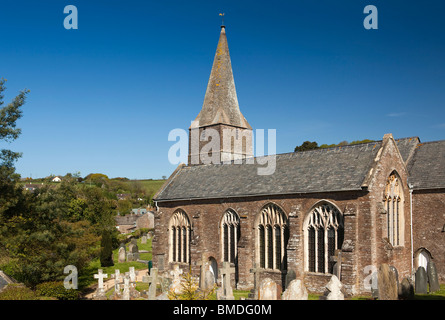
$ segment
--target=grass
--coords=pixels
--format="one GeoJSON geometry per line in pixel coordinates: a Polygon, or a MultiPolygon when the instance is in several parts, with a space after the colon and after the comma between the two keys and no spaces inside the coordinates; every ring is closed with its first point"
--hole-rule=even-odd
{"type": "Polygon", "coordinates": [[[146,193],[149,194],[155,194],[161,187],[164,184],[165,180],[129,180],[128,183],[135,183],[141,185],[144,190],[145,188],[146,193]]]}
{"type": "MultiPolygon", "coordinates": [[[[114,274],[116,269],[120,270],[121,274],[128,272],[130,267],[134,267],[136,271],[137,270],[147,269],[148,268],[147,264],[135,261],[119,263],[118,260],[118,248],[113,251],[113,257],[114,265],[109,267],[101,267],[99,258],[93,260],[90,264],[79,277],[79,287],[81,290],[92,285],[93,284],[97,283],[97,279],[94,279],[94,274],[97,274],[98,269],[102,269],[104,273],[108,274],[110,277],[110,274],[114,274]]],[[[140,237],[137,241],[139,251],[150,251],[147,253],[140,253],[140,260],[152,260],[152,256],[151,249],[152,251],[151,239],[147,239],[147,243],[142,245],[140,237]]],[[[128,251],[128,243],[126,246],[128,251]]]]}
{"type": "Polygon", "coordinates": [[[414,300],[445,300],[445,284],[441,284],[440,286],[440,290],[434,293],[428,294],[415,294],[414,300]]]}

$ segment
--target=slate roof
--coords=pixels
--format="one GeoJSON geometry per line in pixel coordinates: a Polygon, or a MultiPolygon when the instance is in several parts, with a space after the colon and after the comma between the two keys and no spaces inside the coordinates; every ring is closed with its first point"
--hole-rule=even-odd
{"type": "Polygon", "coordinates": [[[260,165],[256,160],[254,164],[219,164],[192,166],[185,166],[176,170],[155,197],[155,201],[162,201],[186,199],[218,198],[263,195],[289,194],[355,190],[360,190],[379,149],[383,143],[379,141],[370,143],[339,147],[276,155],[276,169],[273,175],[258,175],[257,169],[267,165],[260,165]]]}
{"type": "Polygon", "coordinates": [[[419,143],[415,149],[413,154],[407,166],[409,174],[408,182],[413,185],[414,190],[419,189],[430,189],[445,188],[445,140],[437,141],[423,143],[419,143]]]}
{"type": "Polygon", "coordinates": [[[411,137],[407,138],[397,139],[396,142],[397,146],[402,157],[405,162],[406,163],[413,154],[418,144],[420,143],[420,139],[417,137],[411,137]]]}

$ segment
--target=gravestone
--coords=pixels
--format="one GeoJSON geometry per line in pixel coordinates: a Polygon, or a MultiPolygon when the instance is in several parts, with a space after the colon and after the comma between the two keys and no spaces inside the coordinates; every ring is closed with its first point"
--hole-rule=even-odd
{"type": "Polygon", "coordinates": [[[231,286],[231,279],[230,274],[235,273],[235,269],[234,267],[230,267],[230,263],[228,262],[223,262],[223,268],[220,269],[220,271],[222,279],[221,284],[223,285],[217,291],[217,299],[220,300],[235,300],[234,296],[233,295],[233,290],[231,286]]]}
{"type": "Polygon", "coordinates": [[[308,300],[308,292],[302,281],[298,279],[293,279],[287,286],[285,291],[282,296],[282,300],[308,300]]]}
{"type": "Polygon", "coordinates": [[[403,278],[401,283],[400,286],[400,298],[403,299],[410,299],[414,298],[414,288],[410,279],[406,277],[404,278],[403,278]]]}
{"type": "Polygon", "coordinates": [[[158,269],[156,268],[152,268],[149,275],[143,277],[142,281],[147,283],[149,284],[148,293],[148,300],[155,300],[156,298],[156,288],[158,280],[158,269]]]}
{"type": "Polygon", "coordinates": [[[374,270],[371,276],[371,294],[374,299],[377,299],[378,297],[379,292],[378,291],[378,272],[374,270]]]}
{"type": "Polygon", "coordinates": [[[158,283],[160,284],[161,290],[164,293],[168,293],[168,291],[172,283],[172,280],[168,277],[160,275],[159,272],[160,271],[158,268],[158,283]]]}
{"type": "Polygon", "coordinates": [[[266,278],[261,281],[261,282],[259,286],[258,293],[258,300],[278,300],[278,287],[276,283],[271,279],[270,278],[266,278]]]}
{"type": "Polygon", "coordinates": [[[207,262],[204,254],[202,254],[201,259],[201,261],[198,261],[197,264],[200,268],[199,287],[203,290],[207,290],[206,281],[206,272],[208,269],[208,262],[207,262]]]}
{"type": "Polygon", "coordinates": [[[381,264],[378,270],[378,300],[397,300],[398,296],[397,281],[395,272],[386,264],[381,264]]]}
{"type": "Polygon", "coordinates": [[[440,289],[437,271],[435,263],[433,261],[429,261],[427,265],[427,275],[429,286],[429,293],[433,293],[439,291],[440,289]]]}
{"type": "Polygon", "coordinates": [[[127,261],[129,262],[133,261],[137,261],[139,258],[139,252],[137,244],[136,244],[132,241],[129,246],[129,249],[127,255],[127,261]]]}
{"type": "Polygon", "coordinates": [[[394,266],[390,266],[390,269],[394,272],[396,280],[397,288],[397,292],[399,296],[400,294],[400,286],[398,276],[398,271],[394,266]]]}
{"type": "Polygon", "coordinates": [[[418,294],[427,294],[427,274],[424,268],[422,266],[418,268],[415,275],[415,293],[418,294]]]}
{"type": "Polygon", "coordinates": [[[94,278],[97,279],[98,279],[98,287],[94,296],[95,299],[98,300],[105,300],[107,299],[105,294],[104,287],[104,278],[106,278],[109,276],[106,274],[104,274],[102,269],[98,269],[98,274],[94,274],[94,278]]]}
{"type": "Polygon", "coordinates": [[[260,283],[260,272],[264,269],[258,268],[258,267],[256,263],[254,264],[254,268],[250,269],[250,273],[253,273],[254,275],[254,287],[249,294],[248,297],[251,299],[257,300],[258,298],[258,291],[260,283]]]}
{"type": "Polygon", "coordinates": [[[147,236],[145,235],[144,234],[141,238],[141,244],[147,244],[147,236]]]}
{"type": "Polygon", "coordinates": [[[134,267],[129,267],[129,271],[130,281],[131,283],[135,283],[136,281],[136,276],[138,275],[138,271],[137,270],[136,272],[134,267]]]}
{"type": "Polygon", "coordinates": [[[114,278],[114,287],[113,300],[119,300],[121,297],[120,286],[122,278],[121,274],[120,276],[120,271],[119,269],[115,269],[115,273],[114,275],[110,275],[114,278]]]}
{"type": "Polygon", "coordinates": [[[170,273],[173,277],[172,283],[171,284],[169,290],[174,292],[176,294],[181,294],[182,291],[181,286],[181,275],[183,272],[183,270],[179,268],[179,264],[178,266],[177,264],[173,266],[173,270],[170,273]]]}
{"type": "Polygon", "coordinates": [[[336,250],[334,255],[330,257],[331,261],[335,262],[333,266],[333,273],[339,280],[341,279],[342,261],[342,250],[336,250]]]}
{"type": "Polygon", "coordinates": [[[124,287],[122,296],[122,300],[130,300],[130,281],[129,274],[127,273],[125,273],[124,280],[124,287]]]}
{"type": "Polygon", "coordinates": [[[126,260],[126,251],[125,247],[120,247],[118,253],[118,262],[120,263],[124,263],[126,260]]]}
{"type": "Polygon", "coordinates": [[[285,289],[287,289],[291,282],[296,279],[296,274],[294,270],[292,269],[290,270],[288,270],[288,271],[285,278],[285,289]]]}
{"type": "Polygon", "coordinates": [[[205,290],[209,290],[213,288],[215,284],[215,279],[214,275],[210,270],[206,270],[205,273],[204,277],[204,281],[202,289],[205,290]]]}
{"type": "Polygon", "coordinates": [[[329,292],[326,298],[326,300],[344,300],[344,295],[341,290],[343,286],[339,279],[338,280],[337,276],[333,275],[330,280],[326,286],[326,287],[329,292]]]}

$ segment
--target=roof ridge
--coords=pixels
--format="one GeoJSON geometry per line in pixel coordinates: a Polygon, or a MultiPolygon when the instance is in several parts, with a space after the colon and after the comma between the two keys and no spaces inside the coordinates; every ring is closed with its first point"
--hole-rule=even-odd
{"type": "Polygon", "coordinates": [[[425,142],[421,142],[418,144],[419,146],[427,144],[437,143],[441,142],[445,142],[445,139],[443,139],[441,140],[429,141],[425,142]]]}

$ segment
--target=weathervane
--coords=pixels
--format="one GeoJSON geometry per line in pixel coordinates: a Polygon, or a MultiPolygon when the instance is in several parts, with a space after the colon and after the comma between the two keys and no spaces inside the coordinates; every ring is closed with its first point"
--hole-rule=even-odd
{"type": "Polygon", "coordinates": [[[219,13],[219,14],[222,18],[222,22],[221,26],[224,26],[224,17],[225,13],[219,13]]]}

